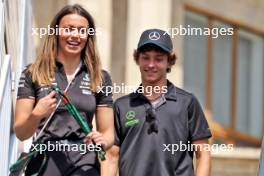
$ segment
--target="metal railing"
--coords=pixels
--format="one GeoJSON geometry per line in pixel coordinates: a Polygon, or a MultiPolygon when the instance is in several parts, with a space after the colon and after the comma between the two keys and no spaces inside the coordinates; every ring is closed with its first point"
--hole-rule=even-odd
{"type": "Polygon", "coordinates": [[[11,162],[14,162],[17,156],[17,141],[14,137],[14,134],[10,131],[12,131],[13,105],[12,82],[12,74],[11,59],[10,55],[6,55],[5,50],[6,50],[5,45],[5,32],[4,34],[5,28],[5,2],[1,0],[0,5],[0,137],[1,141],[0,150],[0,159],[1,157],[0,166],[0,171],[1,175],[8,175],[9,166],[11,162]]]}
{"type": "Polygon", "coordinates": [[[1,73],[3,61],[4,57],[3,59],[5,53],[4,50],[4,34],[3,36],[4,32],[4,7],[3,2],[0,2],[0,75],[1,77],[1,73]]]}
{"type": "Polygon", "coordinates": [[[0,137],[1,141],[0,148],[0,175],[8,175],[9,166],[16,161],[19,152],[23,151],[24,146],[16,137],[12,129],[13,124],[14,110],[17,91],[17,87],[19,78],[22,70],[27,63],[28,65],[28,60],[35,56],[34,55],[35,49],[33,45],[28,46],[33,36],[30,35],[32,25],[31,20],[32,14],[31,7],[31,1],[23,0],[12,0],[4,1],[0,0],[0,137]]]}
{"type": "MultiPolygon", "coordinates": [[[[8,174],[9,162],[11,159],[12,155],[10,155],[10,150],[12,150],[12,152],[15,146],[16,148],[16,140],[12,141],[12,146],[10,146],[10,134],[12,122],[12,92],[11,87],[12,81],[11,72],[12,74],[11,67],[11,60],[9,55],[6,55],[2,60],[0,82],[0,98],[1,96],[0,103],[0,140],[1,138],[0,155],[1,160],[0,165],[0,169],[1,175],[6,175],[8,174]]],[[[15,150],[14,150],[13,154],[15,154],[15,150]]]]}

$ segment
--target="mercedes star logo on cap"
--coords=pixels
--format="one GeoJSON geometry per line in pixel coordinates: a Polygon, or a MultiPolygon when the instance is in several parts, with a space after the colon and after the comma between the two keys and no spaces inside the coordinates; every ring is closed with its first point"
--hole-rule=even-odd
{"type": "Polygon", "coordinates": [[[159,40],[160,36],[160,34],[158,32],[154,31],[155,32],[151,32],[149,35],[149,39],[152,40],[159,40]]]}

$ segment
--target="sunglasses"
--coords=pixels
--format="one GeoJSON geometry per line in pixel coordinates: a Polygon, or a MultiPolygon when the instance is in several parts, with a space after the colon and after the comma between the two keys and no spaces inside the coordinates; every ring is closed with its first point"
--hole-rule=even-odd
{"type": "Polygon", "coordinates": [[[152,107],[151,107],[147,109],[146,114],[146,121],[150,124],[150,128],[148,130],[148,134],[152,133],[153,132],[158,133],[158,128],[157,119],[157,115],[155,109],[152,107]]]}

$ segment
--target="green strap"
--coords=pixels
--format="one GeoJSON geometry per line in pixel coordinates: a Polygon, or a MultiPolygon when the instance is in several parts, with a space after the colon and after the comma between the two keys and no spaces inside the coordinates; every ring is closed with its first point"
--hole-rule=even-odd
{"type": "Polygon", "coordinates": [[[48,159],[48,155],[47,157],[46,153],[44,153],[44,157],[40,167],[39,171],[32,176],[38,176],[39,173],[41,173],[41,171],[46,169],[48,159]]]}
{"type": "MultiPolygon", "coordinates": [[[[51,89],[54,90],[60,95],[63,100],[66,107],[69,112],[75,119],[78,123],[85,133],[87,136],[91,131],[91,130],[89,126],[71,101],[67,96],[65,93],[63,93],[59,87],[53,85],[52,84],[51,89]]],[[[26,154],[16,161],[10,168],[10,172],[15,172],[23,163],[27,162],[29,162],[32,158],[38,154],[39,154],[39,151],[31,151],[28,153],[24,153],[26,154]]],[[[48,159],[46,154],[44,152],[44,157],[41,164],[39,171],[32,175],[35,176],[39,176],[39,175],[43,169],[47,166],[47,161],[48,159]]],[[[105,153],[102,148],[102,150],[97,152],[98,156],[98,157],[101,161],[105,160],[105,153]]],[[[28,163],[26,163],[24,167],[21,169],[25,169],[25,166],[27,166],[28,163]]],[[[94,141],[93,144],[95,144],[94,141]]]]}
{"type": "MultiPolygon", "coordinates": [[[[62,92],[60,88],[58,86],[52,85],[51,88],[53,90],[55,90],[62,99],[66,107],[69,112],[75,119],[86,134],[87,135],[92,131],[87,123],[76,108],[75,106],[64,92],[62,92]]],[[[103,147],[102,150],[101,150],[97,152],[98,156],[98,157],[101,161],[105,160],[105,152],[103,151],[103,147]]],[[[95,144],[94,141],[93,144],[95,144]]]]}
{"type": "MultiPolygon", "coordinates": [[[[11,172],[16,172],[19,167],[24,163],[22,162],[28,162],[21,168],[24,169],[25,169],[28,164],[32,158],[38,154],[39,154],[39,151],[31,151],[28,153],[24,153],[26,154],[16,161],[10,168],[10,172],[13,173],[11,172]]],[[[47,156],[45,152],[43,158],[43,159],[40,167],[38,171],[31,176],[40,176],[40,173],[46,168],[47,164],[48,157],[47,156]]]]}
{"type": "Polygon", "coordinates": [[[25,154],[22,158],[17,160],[10,168],[10,172],[12,172],[16,170],[18,166],[19,167],[22,163],[23,165],[23,162],[27,162],[38,152],[36,151],[32,151],[30,152],[25,154]]]}

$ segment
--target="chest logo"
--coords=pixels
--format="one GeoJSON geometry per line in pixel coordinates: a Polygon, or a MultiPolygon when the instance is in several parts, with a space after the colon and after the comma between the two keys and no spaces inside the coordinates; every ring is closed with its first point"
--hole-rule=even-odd
{"type": "Polygon", "coordinates": [[[126,114],[125,128],[126,127],[132,126],[139,123],[139,119],[137,119],[135,118],[136,114],[134,111],[128,111],[126,114]]]}
{"type": "Polygon", "coordinates": [[[85,73],[84,77],[83,78],[84,81],[90,81],[89,74],[85,73]]]}

